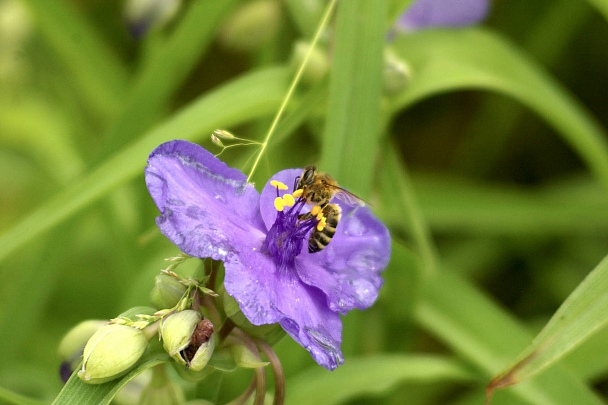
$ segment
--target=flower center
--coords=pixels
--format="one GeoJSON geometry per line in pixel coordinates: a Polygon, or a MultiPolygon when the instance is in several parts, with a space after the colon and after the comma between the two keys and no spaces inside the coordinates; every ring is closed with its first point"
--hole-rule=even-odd
{"type": "Polygon", "coordinates": [[[297,189],[291,194],[287,193],[280,195],[280,190],[287,190],[288,188],[285,184],[275,180],[271,180],[271,185],[275,187],[277,192],[277,196],[274,201],[274,207],[278,211],[275,221],[267,234],[263,244],[264,249],[273,259],[279,269],[285,269],[293,266],[296,257],[301,253],[303,244],[315,229],[319,231],[323,230],[326,220],[322,213],[321,207],[317,205],[312,207],[310,214],[300,214],[306,203],[306,199],[302,197],[302,189],[297,189]]]}

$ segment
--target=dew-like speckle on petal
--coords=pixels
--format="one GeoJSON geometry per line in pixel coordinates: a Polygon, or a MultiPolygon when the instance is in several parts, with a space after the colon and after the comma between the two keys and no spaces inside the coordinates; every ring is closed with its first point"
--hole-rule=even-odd
{"type": "Polygon", "coordinates": [[[171,206],[184,206],[185,204],[185,202],[183,200],[174,198],[171,198],[167,200],[166,204],[171,206]]]}
{"type": "Polygon", "coordinates": [[[352,253],[352,254],[347,261],[347,266],[353,268],[360,268],[358,269],[366,268],[372,271],[376,270],[379,259],[376,252],[372,250],[360,250],[352,253]]]}
{"type": "Polygon", "coordinates": [[[361,236],[367,233],[367,227],[356,215],[349,214],[349,221],[341,221],[344,227],[344,233],[350,236],[361,236]]]}

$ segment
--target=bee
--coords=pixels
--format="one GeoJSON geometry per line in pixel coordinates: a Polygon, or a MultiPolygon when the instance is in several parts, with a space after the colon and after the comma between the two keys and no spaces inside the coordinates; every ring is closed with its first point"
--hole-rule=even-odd
{"type": "MultiPolygon", "coordinates": [[[[315,166],[309,165],[304,168],[302,175],[296,178],[294,189],[302,189],[302,196],[308,204],[318,205],[325,220],[325,226],[319,231],[316,227],[311,233],[308,240],[308,249],[310,253],[318,252],[324,249],[332,240],[341,217],[341,206],[329,202],[335,195],[350,206],[364,206],[365,202],[360,198],[341,187],[338,184],[329,174],[317,171],[315,166]]],[[[300,215],[299,219],[304,220],[312,218],[311,212],[300,215]]]]}

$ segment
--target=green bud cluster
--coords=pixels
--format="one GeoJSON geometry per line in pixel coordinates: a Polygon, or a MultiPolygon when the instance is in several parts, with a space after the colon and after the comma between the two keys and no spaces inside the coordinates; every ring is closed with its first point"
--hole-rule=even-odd
{"type": "MultiPolygon", "coordinates": [[[[77,367],[77,377],[89,384],[100,384],[119,378],[135,368],[147,356],[157,355],[162,348],[172,359],[171,363],[181,377],[190,381],[199,381],[214,371],[233,372],[237,367],[255,369],[267,366],[268,362],[262,361],[252,337],[261,338],[268,342],[275,343],[286,334],[279,325],[255,326],[250,324],[241,312],[236,301],[222,290],[221,300],[208,300],[219,295],[204,286],[207,281],[180,276],[172,271],[176,266],[191,257],[183,255],[168,260],[174,263],[157,276],[150,294],[151,307],[133,307],[110,321],[85,321],[73,328],[60,343],[59,350],[67,376],[77,367]],[[234,325],[239,328],[236,334],[224,334],[223,345],[217,345],[218,336],[213,323],[203,315],[208,310],[216,316],[227,316],[228,333],[234,325]],[[218,306],[219,311],[208,307],[208,303],[218,306]],[[161,343],[152,338],[157,335],[161,343]]],[[[161,363],[152,369],[152,378],[141,392],[139,404],[175,404],[184,403],[184,396],[180,385],[172,382],[165,370],[166,364],[161,363]]]]}

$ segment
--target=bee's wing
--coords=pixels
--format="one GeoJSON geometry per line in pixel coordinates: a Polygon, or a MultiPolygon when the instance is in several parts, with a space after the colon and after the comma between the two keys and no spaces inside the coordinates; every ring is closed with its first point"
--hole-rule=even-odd
{"type": "Polygon", "coordinates": [[[368,205],[364,200],[350,192],[338,186],[333,186],[336,188],[336,192],[334,196],[339,198],[347,204],[347,205],[355,207],[368,205]]]}

